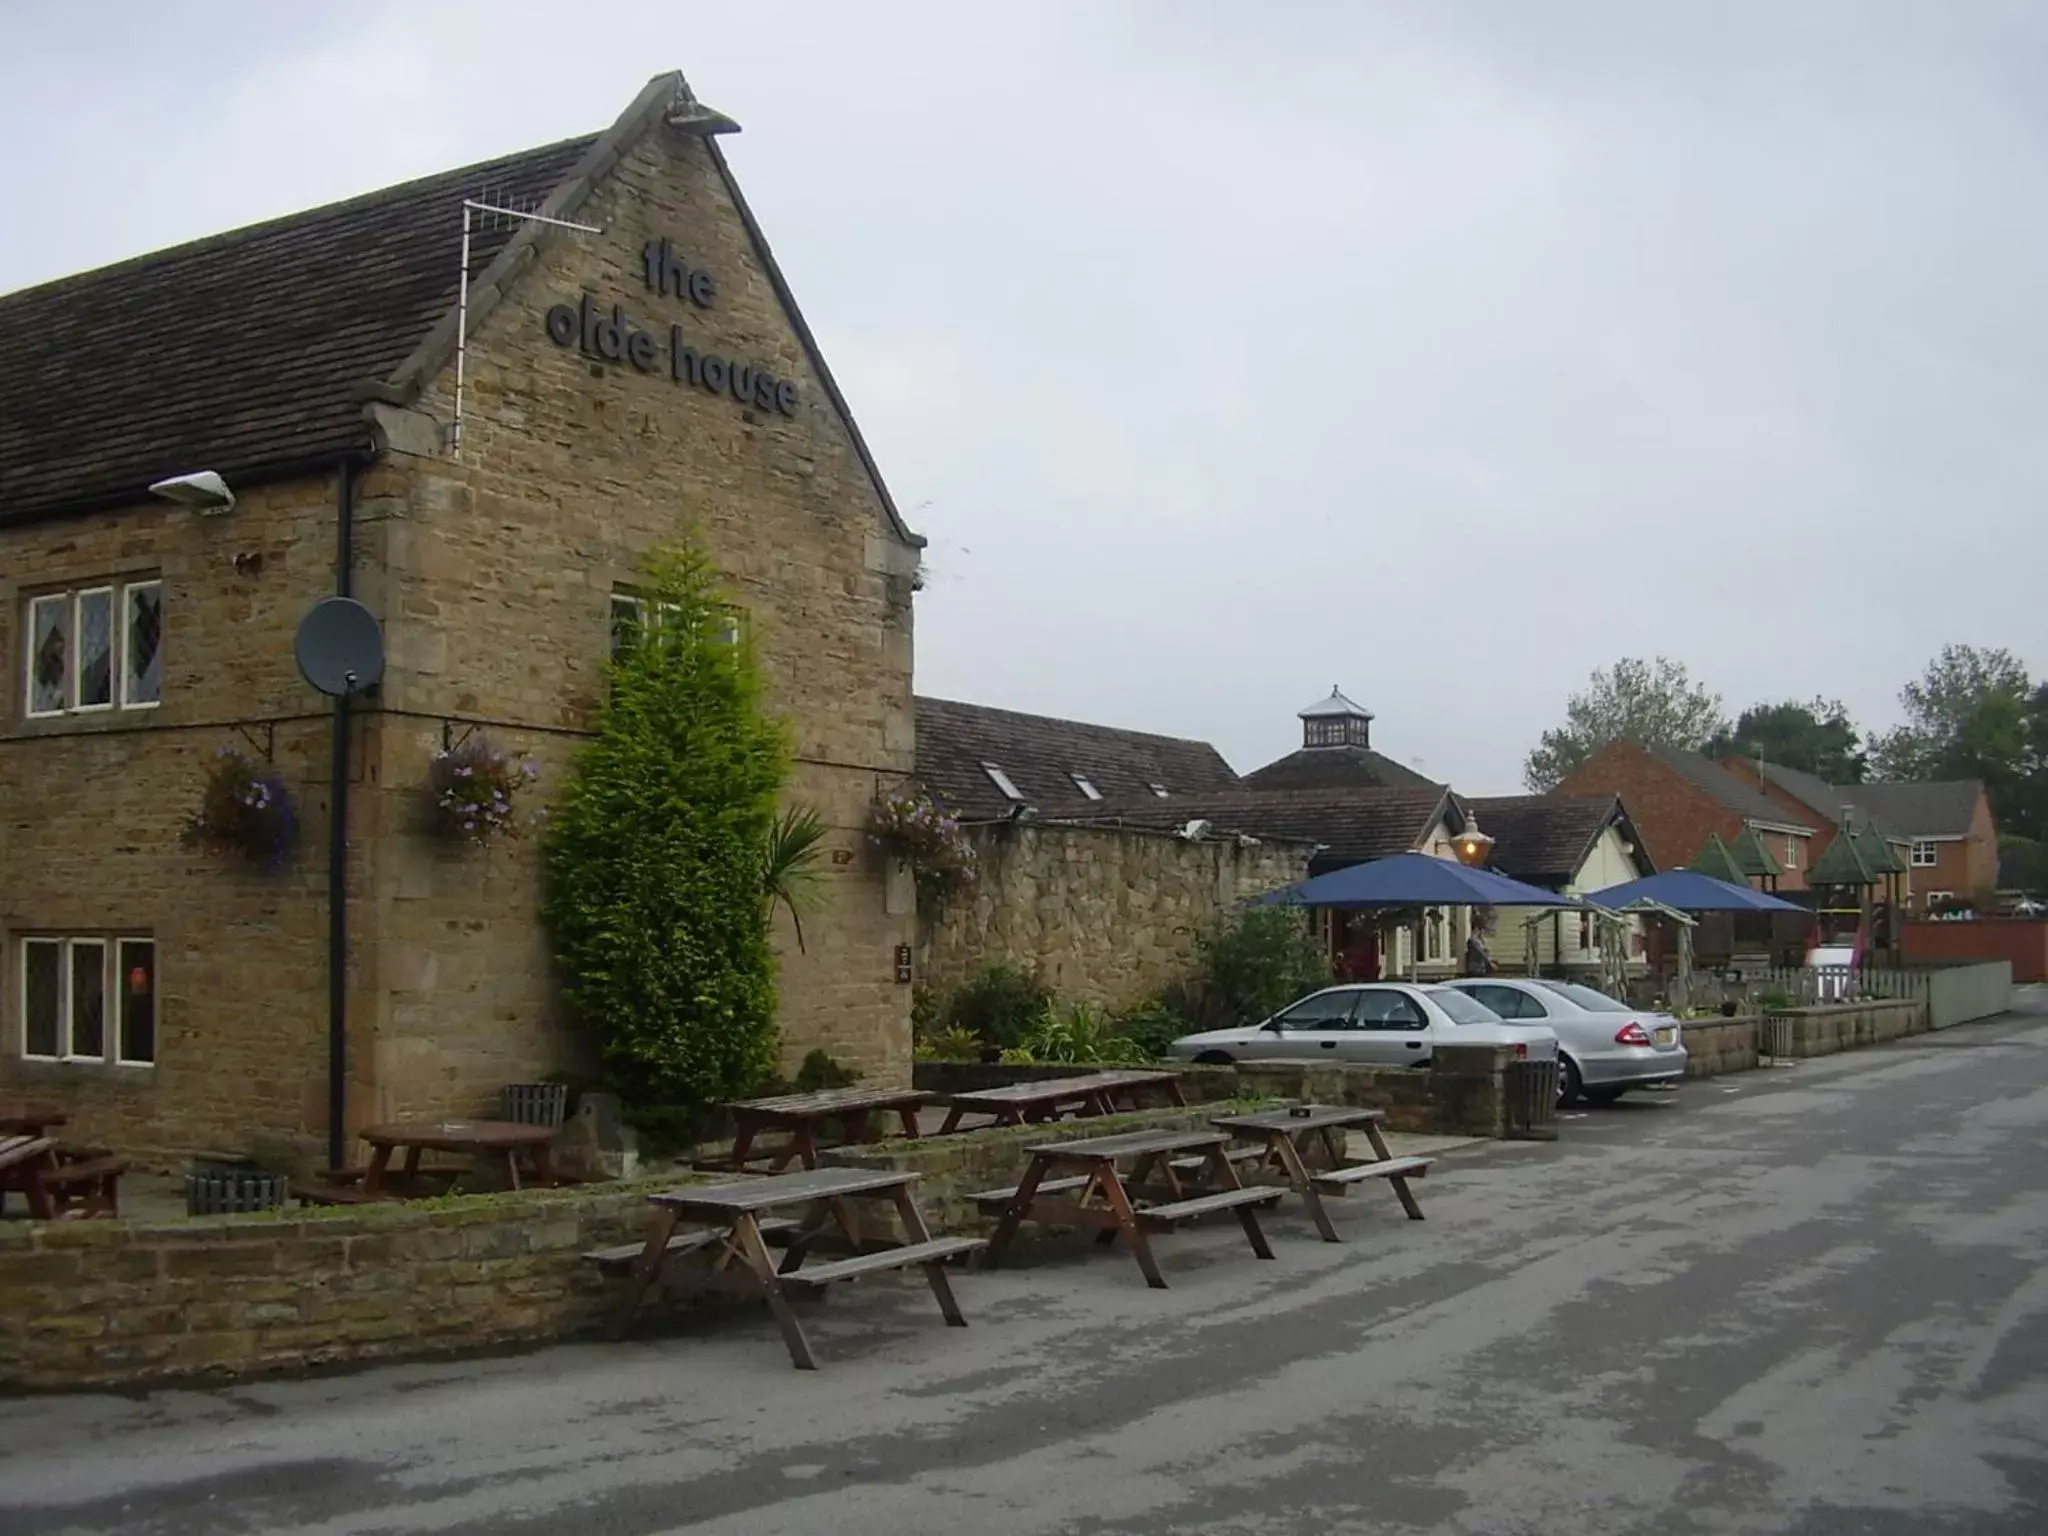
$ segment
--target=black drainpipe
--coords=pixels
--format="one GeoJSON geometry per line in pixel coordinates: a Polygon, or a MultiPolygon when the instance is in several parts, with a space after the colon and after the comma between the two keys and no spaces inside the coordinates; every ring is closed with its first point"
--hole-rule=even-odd
{"type": "MultiPolygon", "coordinates": [[[[347,945],[346,878],[351,708],[348,696],[335,697],[332,734],[328,884],[329,934],[328,1108],[330,1125],[328,1151],[330,1169],[346,1167],[346,979],[347,945]]],[[[342,459],[339,475],[335,591],[338,596],[352,597],[353,515],[357,461],[353,456],[342,459]]]]}

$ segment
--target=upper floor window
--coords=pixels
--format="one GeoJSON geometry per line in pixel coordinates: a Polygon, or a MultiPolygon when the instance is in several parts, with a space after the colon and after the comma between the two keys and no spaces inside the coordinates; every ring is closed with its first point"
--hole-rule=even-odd
{"type": "Polygon", "coordinates": [[[1798,868],[1798,848],[1797,839],[1789,833],[1785,838],[1785,853],[1783,863],[1786,869],[1798,868]]]}
{"type": "Polygon", "coordinates": [[[1070,776],[1076,787],[1086,798],[1092,801],[1102,800],[1103,794],[1085,774],[1071,772],[1070,776]]]}
{"type": "Polygon", "coordinates": [[[1005,797],[1013,801],[1021,802],[1024,798],[1023,794],[1001,767],[991,762],[982,762],[981,767],[991,781],[1005,797]]]}
{"type": "MultiPolygon", "coordinates": [[[[615,659],[649,629],[660,627],[665,613],[674,611],[667,605],[627,590],[615,590],[609,601],[610,654],[615,659]]],[[[725,644],[737,644],[740,637],[740,614],[735,610],[727,610],[717,636],[725,644]]]]}
{"type": "Polygon", "coordinates": [[[1938,862],[1938,844],[1931,840],[1915,840],[1911,847],[1911,864],[1915,867],[1935,867],[1938,862]]]}
{"type": "Polygon", "coordinates": [[[161,702],[163,618],[162,581],[152,579],[115,584],[107,583],[36,595],[28,600],[24,713],[32,719],[157,706],[161,702]]]}
{"type": "Polygon", "coordinates": [[[1166,785],[1154,782],[1149,785],[1150,792],[1156,797],[1163,798],[1169,797],[1169,791],[1166,785]]]}

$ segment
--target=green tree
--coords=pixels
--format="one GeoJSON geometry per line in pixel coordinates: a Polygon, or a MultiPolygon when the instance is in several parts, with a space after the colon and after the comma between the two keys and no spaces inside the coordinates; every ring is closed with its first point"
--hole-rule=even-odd
{"type": "Polygon", "coordinates": [[[1703,749],[1708,757],[1757,757],[1816,775],[1829,784],[1860,784],[1868,768],[1859,733],[1842,702],[1817,698],[1807,705],[1792,701],[1755,705],[1744,711],[1732,727],[1717,733],[1703,749]]]}
{"type": "Polygon", "coordinates": [[[1628,657],[1590,675],[1588,689],[1569,698],[1563,726],[1545,732],[1525,760],[1525,783],[1533,792],[1550,791],[1603,746],[1615,740],[1699,750],[1727,727],[1720,696],[1692,680],[1683,665],[1660,656],[1651,661],[1628,657]]]}
{"type": "Polygon", "coordinates": [[[2023,663],[2008,650],[1949,645],[1900,693],[1906,722],[1872,741],[1872,767],[1885,780],[1979,779],[1985,786],[2002,831],[2030,837],[2041,836],[2048,805],[2048,688],[2035,686],[2023,663]]]}
{"type": "Polygon", "coordinates": [[[744,1094],[771,1073],[775,1062],[775,963],[769,925],[777,798],[791,761],[785,730],[763,713],[759,663],[744,635],[735,643],[719,579],[707,556],[692,543],[650,557],[643,589],[652,621],[614,658],[597,737],[581,750],[546,833],[546,914],[570,1009],[599,1045],[606,1080],[655,1141],[688,1136],[703,1106],[744,1094]]]}

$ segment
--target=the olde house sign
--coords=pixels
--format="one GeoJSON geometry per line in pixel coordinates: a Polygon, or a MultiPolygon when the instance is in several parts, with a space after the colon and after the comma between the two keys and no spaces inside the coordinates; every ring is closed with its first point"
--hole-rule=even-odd
{"type": "MultiPolygon", "coordinates": [[[[672,380],[693,385],[715,394],[730,394],[739,404],[795,417],[798,403],[797,384],[777,377],[762,365],[743,363],[689,345],[681,324],[670,324],[666,357],[654,332],[634,326],[616,303],[607,315],[598,311],[592,296],[586,292],[577,305],[558,304],[549,309],[544,320],[550,341],[596,359],[629,365],[643,373],[653,373],[665,366],[672,380]]],[[[645,284],[654,294],[685,300],[699,309],[713,308],[717,286],[708,271],[689,268],[668,240],[650,241],[643,250],[645,284]]]]}

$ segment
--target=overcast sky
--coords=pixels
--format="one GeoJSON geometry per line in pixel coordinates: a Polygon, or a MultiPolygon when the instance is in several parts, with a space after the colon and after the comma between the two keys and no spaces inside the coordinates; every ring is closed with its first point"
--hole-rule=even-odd
{"type": "Polygon", "coordinates": [[[2008,646],[2047,670],[2048,342],[2048,4],[1835,3],[1087,4],[528,3],[166,4],[0,0],[0,290],[608,124],[651,74],[673,67],[746,130],[726,148],[907,516],[932,542],[917,622],[919,691],[1213,740],[1243,770],[1297,744],[1293,712],[1337,684],[1376,711],[1375,744],[1472,794],[1518,789],[1520,758],[1592,669],[1632,653],[1680,658],[1729,703],[1838,694],[1867,727],[1894,721],[1897,691],[1945,641],[2008,646]]]}

